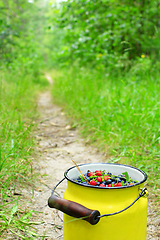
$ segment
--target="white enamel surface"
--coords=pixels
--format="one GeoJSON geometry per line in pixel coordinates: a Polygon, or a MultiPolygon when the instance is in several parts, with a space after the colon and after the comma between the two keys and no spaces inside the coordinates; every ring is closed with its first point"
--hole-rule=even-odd
{"type": "MultiPolygon", "coordinates": [[[[135,168],[133,168],[129,166],[122,165],[116,164],[109,164],[101,163],[97,163],[95,164],[87,164],[79,166],[80,169],[83,174],[85,174],[88,170],[92,171],[99,170],[105,170],[106,172],[110,172],[115,175],[118,175],[123,173],[124,172],[128,172],[130,178],[134,179],[132,180],[137,180],[138,182],[142,182],[145,178],[145,174],[139,170],[135,168]]],[[[76,167],[69,169],[66,176],[70,179],[76,179],[80,174],[76,167]]]]}

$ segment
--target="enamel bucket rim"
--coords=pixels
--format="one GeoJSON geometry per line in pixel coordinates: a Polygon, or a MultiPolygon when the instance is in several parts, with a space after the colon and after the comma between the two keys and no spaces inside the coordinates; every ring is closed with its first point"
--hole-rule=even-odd
{"type": "Polygon", "coordinates": [[[74,168],[76,168],[76,166],[73,166],[66,170],[64,174],[64,177],[69,181],[80,186],[85,187],[97,189],[104,189],[102,190],[109,189],[124,189],[132,187],[137,186],[143,183],[147,180],[147,174],[143,171],[135,167],[129,165],[113,163],[88,163],[86,164],[82,164],[78,165],[79,167],[87,165],[94,165],[99,164],[104,165],[102,164],[107,165],[109,165],[122,166],[137,170],[138,171],[144,176],[144,179],[141,181],[132,185],[117,187],[102,187],[90,185],[86,185],[81,183],[76,182],[68,177],[67,175],[70,170],[74,168]]]}

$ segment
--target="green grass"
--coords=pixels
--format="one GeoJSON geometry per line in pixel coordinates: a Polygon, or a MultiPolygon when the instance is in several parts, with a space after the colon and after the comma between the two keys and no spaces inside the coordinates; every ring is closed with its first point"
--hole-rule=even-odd
{"type": "Polygon", "coordinates": [[[32,183],[34,176],[32,173],[32,155],[34,151],[35,142],[32,134],[35,127],[35,120],[37,116],[36,105],[36,100],[37,94],[40,90],[40,86],[45,86],[45,81],[41,78],[32,74],[32,72],[26,74],[26,71],[22,67],[20,71],[11,70],[3,68],[0,72],[0,124],[0,182],[1,186],[0,227],[0,234],[4,234],[7,229],[19,239],[32,239],[36,234],[35,230],[32,228],[32,224],[30,220],[32,215],[32,211],[28,211],[19,205],[19,199],[24,196],[16,196],[17,191],[20,194],[23,188],[27,186],[28,183],[32,183]]]}
{"type": "Polygon", "coordinates": [[[148,59],[140,59],[128,73],[116,74],[108,70],[100,70],[81,68],[75,66],[59,71],[52,71],[54,82],[53,91],[54,100],[63,107],[65,111],[71,119],[73,126],[78,126],[85,139],[106,153],[106,161],[127,164],[137,167],[145,171],[148,175],[148,184],[151,188],[156,190],[160,185],[159,165],[160,155],[160,72],[156,67],[154,69],[148,59]]]}

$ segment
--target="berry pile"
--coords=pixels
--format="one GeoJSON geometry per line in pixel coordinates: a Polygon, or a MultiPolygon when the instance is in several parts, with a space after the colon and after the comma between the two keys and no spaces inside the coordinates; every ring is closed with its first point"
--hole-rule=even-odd
{"type": "Polygon", "coordinates": [[[81,174],[77,179],[74,179],[75,182],[80,183],[86,185],[90,185],[100,187],[116,187],[127,186],[132,185],[138,182],[139,181],[132,180],[129,176],[128,172],[125,172],[119,175],[114,175],[108,171],[107,174],[105,170],[97,170],[93,172],[89,170],[84,174],[84,178],[81,174]]]}

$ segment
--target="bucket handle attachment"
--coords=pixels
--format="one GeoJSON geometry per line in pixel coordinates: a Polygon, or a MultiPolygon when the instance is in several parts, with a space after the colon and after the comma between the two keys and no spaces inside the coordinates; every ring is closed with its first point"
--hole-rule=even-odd
{"type": "Polygon", "coordinates": [[[100,219],[101,218],[107,216],[112,216],[120,213],[128,209],[129,208],[142,197],[146,195],[147,195],[147,189],[145,188],[141,189],[141,191],[139,194],[139,195],[130,205],[123,209],[119,211],[113,213],[100,215],[100,212],[97,210],[93,210],[89,209],[82,205],[78,203],[68,200],[62,199],[57,196],[54,194],[55,190],[57,187],[65,178],[61,179],[54,188],[51,196],[48,200],[48,206],[51,208],[55,208],[70,216],[77,218],[80,218],[87,221],[88,222],[92,225],[94,225],[98,223],[100,219]]]}
{"type": "Polygon", "coordinates": [[[54,192],[57,187],[65,178],[63,178],[54,188],[51,196],[48,200],[48,204],[50,208],[55,208],[70,216],[77,218],[80,218],[87,221],[88,222],[92,225],[94,225],[98,223],[100,219],[97,217],[100,216],[100,212],[97,210],[93,210],[89,209],[82,205],[72,201],[68,200],[62,199],[55,195],[54,192]]]}
{"type": "Polygon", "coordinates": [[[147,189],[148,188],[144,188],[140,190],[142,191],[139,193],[139,195],[130,205],[123,209],[119,211],[113,213],[100,215],[101,216],[97,216],[98,219],[99,217],[99,219],[106,216],[110,216],[118,214],[126,210],[131,207],[134,203],[142,197],[148,194],[147,189]]]}

